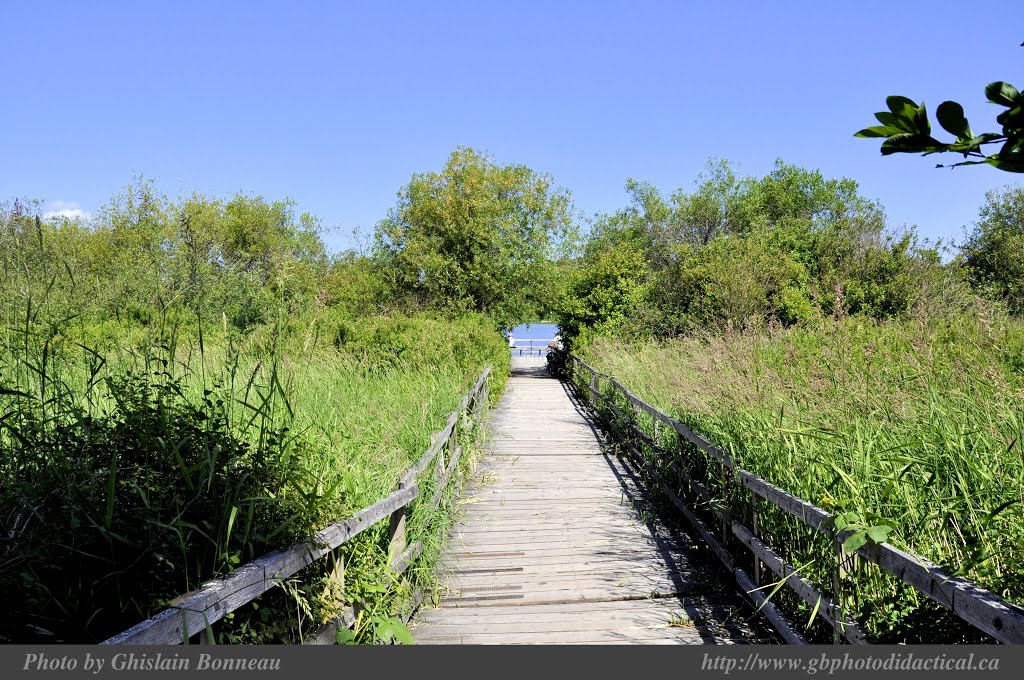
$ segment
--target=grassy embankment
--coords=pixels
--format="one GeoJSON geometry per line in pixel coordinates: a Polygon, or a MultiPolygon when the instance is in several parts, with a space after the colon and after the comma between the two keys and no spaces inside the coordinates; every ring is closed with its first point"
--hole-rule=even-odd
{"type": "MultiPolygon", "coordinates": [[[[2,635],[9,640],[99,641],[153,614],[176,596],[261,554],[286,546],[394,491],[400,473],[429,447],[429,433],[438,430],[485,365],[496,369],[491,393],[496,396],[508,371],[508,350],[491,323],[478,317],[454,321],[396,317],[363,319],[332,324],[310,323],[276,338],[271,328],[233,341],[166,332],[157,340],[137,328],[105,329],[103,336],[116,339],[99,351],[76,344],[81,337],[95,338],[95,329],[7,328],[0,335],[0,512],[4,530],[0,564],[0,590],[7,605],[2,635]]],[[[446,518],[415,509],[409,532],[425,539],[426,555],[401,584],[385,570],[386,521],[343,547],[345,566],[342,578],[325,559],[229,618],[216,632],[221,641],[295,641],[353,601],[372,604],[359,625],[359,638],[370,640],[387,626],[394,605],[411,588],[429,581],[436,523],[446,518]]]]}
{"type": "MultiPolygon", "coordinates": [[[[584,353],[596,368],[619,379],[628,389],[687,423],[736,456],[742,466],[794,494],[864,526],[891,526],[888,542],[949,567],[1019,605],[1024,600],[1024,323],[982,307],[976,314],[948,320],[878,322],[855,317],[784,331],[623,346],[609,339],[598,339],[584,353]]],[[[857,570],[847,603],[876,640],[934,642],[976,638],[926,599],[869,565],[857,570]]],[[[835,559],[828,542],[780,514],[763,516],[769,543],[818,583],[828,584],[835,559]]],[[[727,500],[736,509],[748,502],[741,489],[727,500]]]]}

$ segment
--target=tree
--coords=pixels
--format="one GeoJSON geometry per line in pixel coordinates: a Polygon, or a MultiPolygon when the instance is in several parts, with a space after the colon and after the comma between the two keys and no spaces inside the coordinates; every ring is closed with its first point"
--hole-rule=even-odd
{"type": "Polygon", "coordinates": [[[677,189],[667,201],[652,184],[630,180],[626,186],[631,205],[610,215],[597,216],[584,254],[576,263],[558,320],[569,337],[584,331],[635,336],[670,336],[732,325],[797,324],[822,315],[860,314],[881,318],[907,312],[920,299],[921,276],[934,269],[930,253],[919,247],[912,233],[890,233],[881,205],[861,195],[855,180],[825,178],[821,172],[779,162],[766,176],[738,178],[726,161],[713,161],[699,178],[693,191],[677,189]]]}
{"type": "Polygon", "coordinates": [[[569,233],[571,221],[569,192],[553,187],[551,177],[539,174],[522,165],[496,165],[489,156],[461,146],[451,154],[442,172],[415,173],[409,183],[399,191],[397,204],[377,226],[374,249],[376,258],[389,275],[397,292],[415,305],[456,313],[474,311],[490,315],[505,328],[538,312],[546,263],[561,238],[569,233]]]}
{"type": "Polygon", "coordinates": [[[595,232],[587,244],[583,255],[568,274],[566,287],[559,302],[558,321],[562,334],[571,341],[585,328],[596,329],[600,332],[618,330],[645,302],[650,294],[647,284],[650,275],[649,244],[645,231],[636,226],[617,222],[615,216],[603,216],[595,227],[595,232]]]}
{"type": "Polygon", "coordinates": [[[962,249],[963,262],[970,282],[991,296],[1005,301],[1010,310],[1018,314],[1024,313],[1024,187],[1017,186],[990,192],[986,195],[986,202],[980,212],[980,219],[962,249]]]}
{"type": "Polygon", "coordinates": [[[854,135],[863,138],[885,138],[880,148],[883,155],[898,153],[920,153],[924,155],[945,152],[961,153],[964,158],[977,158],[956,163],[951,166],[986,164],[1008,172],[1024,172],[1024,95],[1009,83],[998,81],[989,84],[985,90],[988,101],[1006,109],[997,115],[996,122],[1003,126],[1002,133],[989,132],[976,135],[972,132],[961,105],[952,101],[942,102],[936,110],[936,117],[942,128],[957,138],[952,142],[942,142],[931,136],[931,128],[924,102],[919,105],[910,99],[900,96],[887,97],[888,112],[879,112],[874,115],[882,125],[867,127],[854,135]],[[999,150],[988,156],[980,148],[992,144],[1001,144],[999,150]]]}

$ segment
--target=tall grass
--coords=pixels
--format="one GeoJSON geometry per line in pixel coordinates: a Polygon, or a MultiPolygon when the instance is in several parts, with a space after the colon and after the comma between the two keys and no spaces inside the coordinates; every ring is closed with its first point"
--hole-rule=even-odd
{"type": "MultiPolygon", "coordinates": [[[[788,491],[860,525],[892,527],[887,541],[940,563],[1019,604],[1024,604],[1024,401],[1024,323],[980,304],[974,312],[948,320],[878,322],[855,317],[775,333],[739,334],[628,346],[600,339],[586,350],[586,358],[639,395],[681,419],[736,456],[740,465],[788,491]]],[[[863,567],[849,603],[874,639],[889,641],[950,641],[976,638],[907,587],[869,567],[863,567]]],[[[781,515],[761,517],[770,543],[821,583],[830,583],[831,546],[781,515]]],[[[742,505],[742,493],[721,489],[735,507],[742,505]]]]}
{"type": "MultiPolygon", "coordinates": [[[[261,554],[285,546],[382,498],[394,489],[399,474],[427,448],[430,437],[486,364],[495,367],[495,394],[508,370],[507,348],[494,327],[479,317],[446,322],[423,318],[354,320],[314,341],[309,331],[322,320],[290,320],[249,338],[181,334],[175,329],[109,328],[103,331],[112,341],[97,349],[82,342],[94,329],[63,320],[29,303],[0,333],[0,593],[9,604],[0,634],[9,641],[98,641],[150,616],[178,595],[261,554]]],[[[386,609],[402,584],[386,582],[379,527],[346,548],[345,587],[331,579],[330,565],[315,565],[280,592],[228,619],[222,637],[236,641],[297,640],[296,619],[308,626],[324,621],[352,601],[376,600],[386,609]]]]}

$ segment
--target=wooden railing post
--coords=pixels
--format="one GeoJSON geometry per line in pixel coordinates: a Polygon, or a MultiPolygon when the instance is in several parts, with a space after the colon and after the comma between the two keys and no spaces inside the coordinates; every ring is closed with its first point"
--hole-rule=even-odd
{"type": "Polygon", "coordinates": [[[397,562],[405,550],[407,542],[406,519],[406,511],[405,506],[397,509],[390,515],[389,524],[389,535],[390,541],[388,555],[388,564],[390,569],[394,571],[397,562]]]}
{"type": "Polygon", "coordinates": [[[729,532],[729,523],[727,520],[727,509],[729,505],[728,501],[729,485],[729,479],[731,475],[731,469],[723,462],[721,466],[721,487],[723,508],[726,512],[719,513],[721,530],[721,539],[723,546],[727,544],[729,532]]]}
{"type": "MultiPolygon", "coordinates": [[[[760,527],[759,508],[759,497],[751,489],[752,515],[752,526],[751,524],[752,533],[757,540],[762,540],[760,527]]],[[[753,572],[755,585],[759,587],[763,586],[762,577],[762,563],[760,558],[756,551],[753,551],[753,572]]]]}
{"type": "MultiPolygon", "coordinates": [[[[834,539],[834,546],[836,557],[836,566],[833,572],[833,602],[844,612],[846,609],[843,597],[843,579],[856,568],[856,554],[844,550],[842,539],[837,535],[834,539]]],[[[838,645],[841,641],[841,621],[836,621],[833,633],[833,643],[838,645]]]]}

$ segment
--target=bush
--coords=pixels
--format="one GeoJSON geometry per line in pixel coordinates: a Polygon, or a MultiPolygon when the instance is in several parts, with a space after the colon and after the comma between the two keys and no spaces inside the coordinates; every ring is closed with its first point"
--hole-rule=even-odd
{"type": "Polygon", "coordinates": [[[11,640],[51,639],[99,641],[153,614],[155,604],[195,588],[200,583],[305,532],[313,521],[300,506],[288,504],[286,488],[296,477],[288,456],[295,449],[285,430],[268,430],[257,447],[241,440],[229,430],[224,397],[209,392],[200,404],[189,403],[177,382],[127,375],[109,383],[116,405],[109,414],[95,417],[70,409],[54,421],[43,420],[32,399],[18,398],[5,404],[7,436],[0,437],[0,516],[5,519],[4,567],[0,573],[0,591],[9,597],[2,635],[11,640]],[[74,571],[68,571],[68,558],[74,558],[74,571]]]}
{"type": "Polygon", "coordinates": [[[1015,314],[1024,314],[1024,187],[1017,186],[988,193],[980,214],[981,220],[977,222],[963,247],[963,261],[970,281],[983,294],[995,300],[1005,301],[1008,308],[1015,314]]]}

